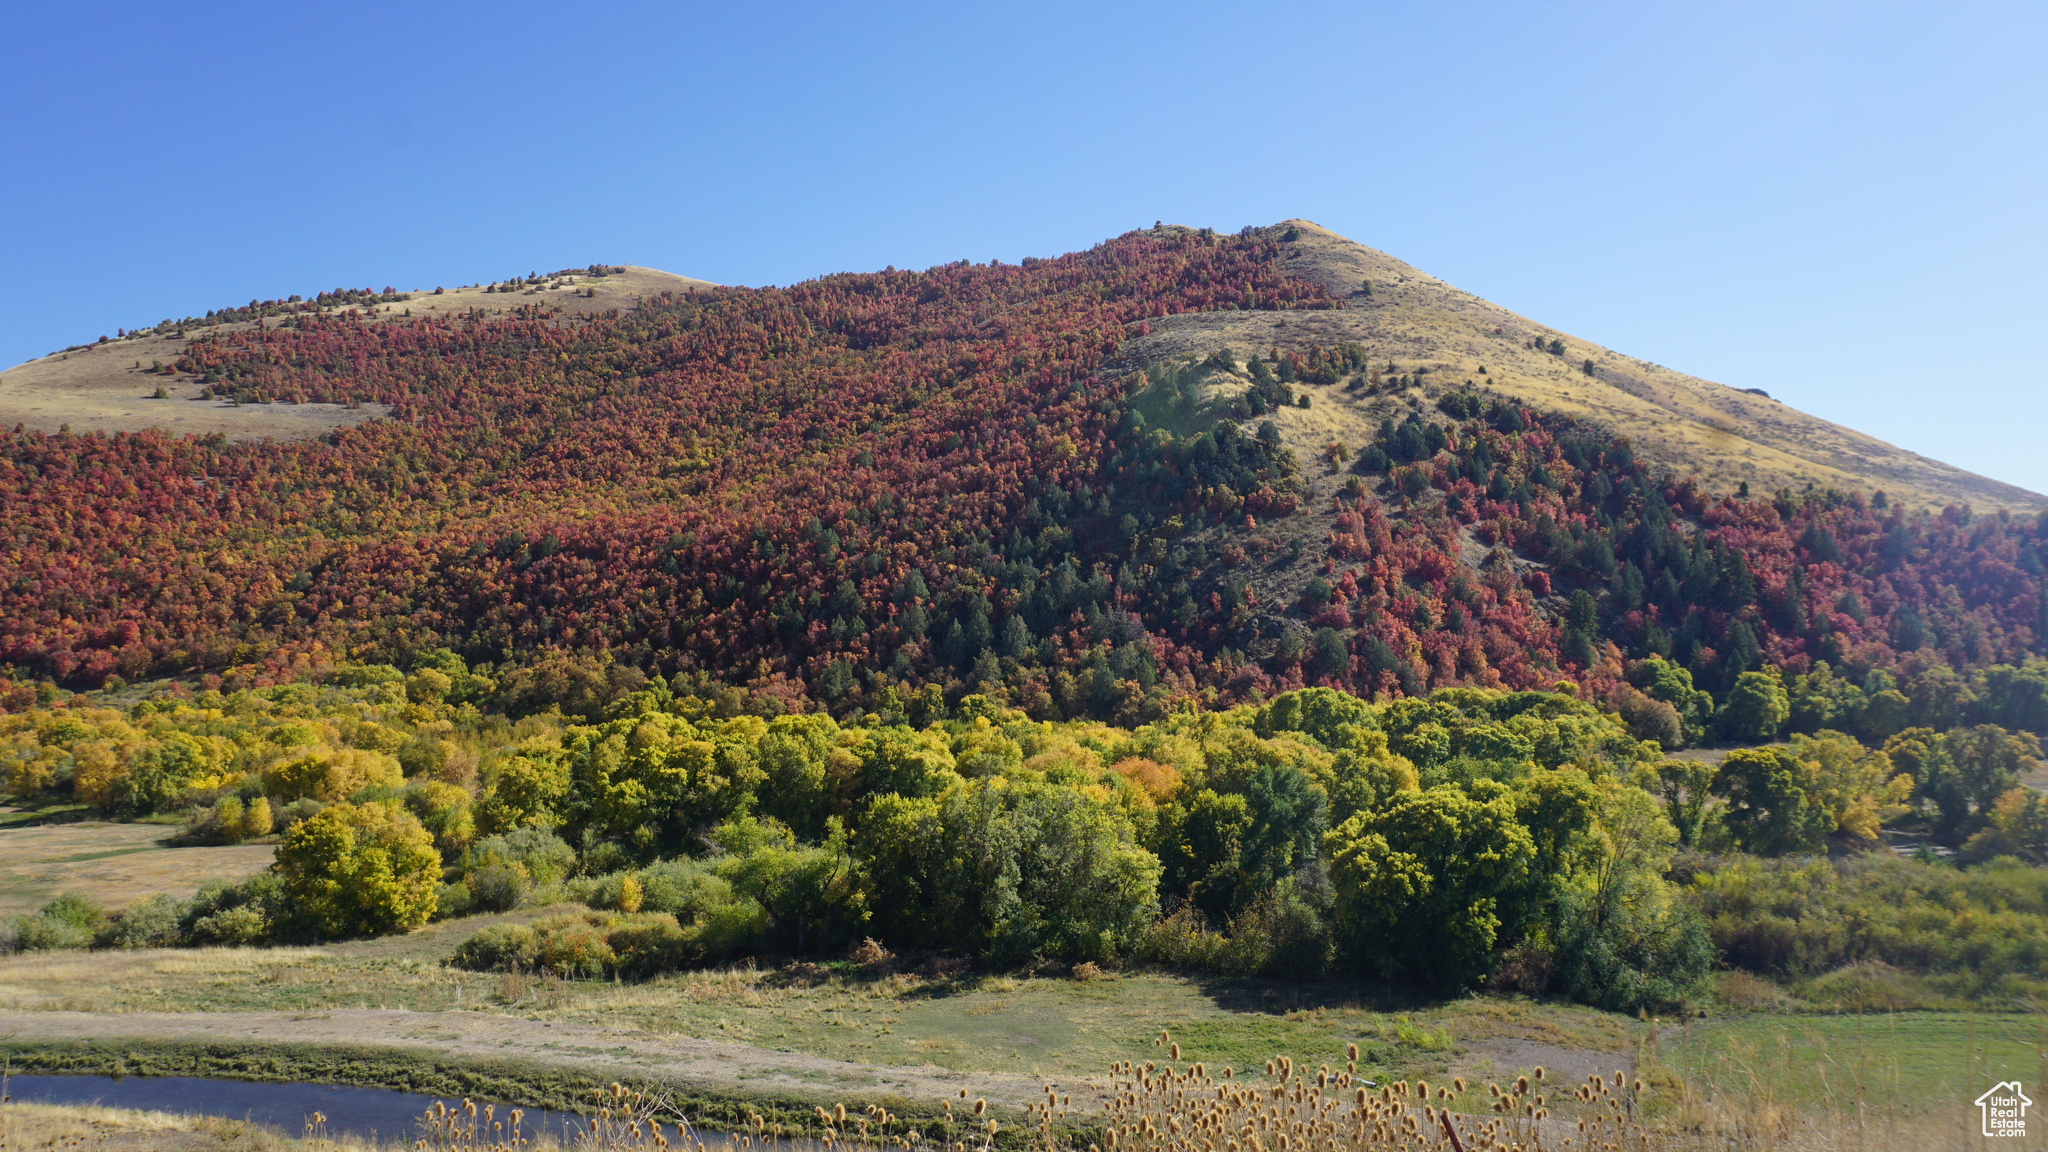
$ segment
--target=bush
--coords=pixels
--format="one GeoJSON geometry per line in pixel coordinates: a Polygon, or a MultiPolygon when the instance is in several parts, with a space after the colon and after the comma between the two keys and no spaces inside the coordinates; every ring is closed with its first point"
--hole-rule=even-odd
{"type": "Polygon", "coordinates": [[[471,873],[467,878],[470,900],[475,909],[488,912],[503,912],[513,910],[519,906],[530,886],[530,879],[524,866],[516,862],[499,862],[495,861],[471,873]]]}
{"type": "Polygon", "coordinates": [[[260,907],[252,904],[243,904],[206,915],[193,922],[188,941],[193,944],[243,947],[260,945],[268,941],[272,926],[269,918],[260,907]]]}
{"type": "Polygon", "coordinates": [[[576,852],[565,842],[550,832],[534,828],[516,828],[507,832],[478,841],[470,848],[468,856],[472,868],[495,862],[514,863],[523,868],[534,886],[545,886],[559,883],[575,871],[577,864],[576,852]]]}
{"type": "Polygon", "coordinates": [[[43,914],[16,917],[12,923],[14,949],[21,951],[32,951],[82,949],[92,945],[94,935],[90,930],[72,921],[43,914]]]}
{"type": "Polygon", "coordinates": [[[184,908],[180,902],[165,894],[160,893],[135,902],[113,917],[94,937],[95,947],[129,949],[172,947],[182,942],[180,923],[184,908]]]}
{"type": "Polygon", "coordinates": [[[481,929],[458,945],[449,963],[456,967],[476,971],[496,971],[529,970],[537,966],[540,950],[539,937],[534,928],[526,925],[498,924],[481,929]]]}
{"type": "Polygon", "coordinates": [[[2048,978],[2048,872],[2005,860],[1967,871],[1873,852],[1837,861],[1821,859],[1694,858],[1684,864],[1689,899],[1704,918],[1711,938],[1725,964],[1775,976],[1813,976],[1856,962],[1879,961],[1905,972],[1956,979],[1972,992],[2012,976],[2048,978]]]}
{"type": "Polygon", "coordinates": [[[643,870],[639,875],[643,890],[642,911],[673,914],[682,924],[692,922],[716,908],[732,903],[734,895],[730,884],[697,861],[664,862],[643,870]]]}
{"type": "Polygon", "coordinates": [[[1290,981],[1312,980],[1327,974],[1335,956],[1335,939],[1324,911],[1292,881],[1284,881],[1256,897],[1248,908],[1231,920],[1229,944],[1224,955],[1224,971],[1264,975],[1290,981]]]}
{"type": "Polygon", "coordinates": [[[1604,901],[1572,889],[1561,895],[1555,916],[1553,970],[1560,989],[1575,1000],[1616,1011],[1652,1010],[1679,1005],[1698,995],[1715,958],[1714,946],[1697,911],[1683,904],[1664,906],[1653,900],[1628,900],[1617,888],[1604,901]]]}
{"type": "Polygon", "coordinates": [[[183,943],[246,946],[266,942],[276,934],[285,897],[284,885],[275,874],[263,873],[237,884],[229,881],[212,881],[202,887],[192,900],[183,907],[179,930],[183,943]]]}
{"type": "Polygon", "coordinates": [[[90,931],[97,929],[106,921],[106,913],[98,904],[87,897],[77,894],[67,893],[59,895],[47,903],[40,911],[40,915],[90,931]]]}
{"type": "Polygon", "coordinates": [[[435,910],[432,919],[438,921],[461,918],[476,913],[475,895],[467,880],[441,885],[437,897],[435,910]]]}
{"type": "Polygon", "coordinates": [[[598,977],[613,974],[641,978],[728,958],[758,937],[764,924],[760,908],[748,900],[713,909],[703,922],[685,926],[668,913],[625,914],[599,910],[542,919],[531,925],[494,925],[477,932],[458,946],[450,963],[471,970],[546,970],[565,977],[598,977]]]}
{"type": "Polygon", "coordinates": [[[1141,937],[1133,953],[1140,959],[1173,967],[1199,970],[1224,971],[1231,942],[1228,936],[1209,930],[1200,912],[1190,903],[1183,902],[1171,913],[1152,922],[1141,937]]]}

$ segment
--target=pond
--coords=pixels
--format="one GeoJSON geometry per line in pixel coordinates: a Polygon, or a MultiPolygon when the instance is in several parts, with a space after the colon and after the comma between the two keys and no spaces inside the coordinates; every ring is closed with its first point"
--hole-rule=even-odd
{"type": "MultiPolygon", "coordinates": [[[[5,1078],[6,1093],[15,1101],[27,1103],[90,1105],[220,1117],[262,1124],[298,1137],[315,1112],[325,1115],[327,1134],[388,1141],[408,1141],[416,1134],[418,1118],[438,1101],[454,1106],[461,1100],[385,1089],[333,1085],[262,1082],[175,1076],[13,1075],[5,1078]]],[[[527,1108],[521,1124],[528,1139],[543,1131],[564,1142],[581,1128],[582,1119],[572,1114],[527,1108]]],[[[728,1142],[723,1135],[698,1134],[708,1147],[724,1148],[728,1142]]],[[[512,1106],[499,1101],[494,1117],[507,1123],[512,1106]]]]}

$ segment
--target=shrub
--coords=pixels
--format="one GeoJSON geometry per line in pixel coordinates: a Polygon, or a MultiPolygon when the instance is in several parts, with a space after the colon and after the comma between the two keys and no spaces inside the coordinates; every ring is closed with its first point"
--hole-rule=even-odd
{"type": "Polygon", "coordinates": [[[208,882],[182,910],[179,929],[183,942],[193,944],[252,945],[270,940],[277,932],[285,899],[285,888],[279,877],[271,873],[263,873],[238,883],[221,880],[208,882]]]}
{"type": "Polygon", "coordinates": [[[576,853],[567,843],[551,833],[537,828],[522,827],[476,842],[467,854],[473,868],[496,862],[520,865],[535,886],[544,886],[559,883],[575,870],[577,862],[576,853]]]}
{"type": "Polygon", "coordinates": [[[1231,941],[1223,934],[1209,930],[1200,912],[1190,903],[1183,902],[1171,913],[1153,921],[1141,936],[1134,953],[1140,959],[1173,967],[1201,970],[1222,971],[1231,941]]]}
{"type": "Polygon", "coordinates": [[[523,865],[516,862],[494,861],[468,875],[467,882],[472,906],[480,911],[503,912],[518,908],[530,887],[530,879],[523,865]]]}
{"type": "Polygon", "coordinates": [[[717,907],[730,904],[734,898],[730,884],[698,862],[685,860],[658,864],[641,871],[640,878],[643,890],[642,911],[673,914],[681,923],[690,923],[717,907]]]}
{"type": "Polygon", "coordinates": [[[1968,990],[2015,976],[2048,978],[2048,872],[2005,860],[1967,871],[1873,852],[1837,861],[1822,859],[1695,858],[1686,864],[1689,896],[1726,964],[1772,975],[1816,975],[1859,961],[1880,961],[1902,971],[1957,979],[1968,990]]]}
{"type": "Polygon", "coordinates": [[[89,948],[97,932],[105,926],[105,915],[98,905],[83,896],[64,894],[47,903],[38,913],[15,918],[12,925],[14,948],[25,951],[89,948]]]}
{"type": "Polygon", "coordinates": [[[467,880],[442,884],[438,891],[433,919],[437,921],[460,918],[476,913],[475,895],[467,880]]]}
{"type": "Polygon", "coordinates": [[[39,915],[68,923],[89,931],[98,928],[106,920],[106,913],[96,902],[82,895],[69,893],[59,895],[44,905],[39,915]]]}
{"type": "Polygon", "coordinates": [[[180,922],[183,911],[181,903],[168,895],[159,893],[134,902],[113,917],[95,936],[94,943],[96,947],[128,949],[171,947],[182,941],[180,922]]]}
{"type": "Polygon", "coordinates": [[[1697,910],[1652,899],[1627,899],[1618,887],[1602,897],[1567,890],[1559,900],[1555,933],[1554,973],[1561,990],[1576,1000],[1617,1011],[1634,1011],[1678,1005],[1697,995],[1715,958],[1715,949],[1697,910]]]}
{"type": "Polygon", "coordinates": [[[272,925],[262,909],[252,904],[244,904],[204,916],[193,922],[189,936],[189,943],[204,945],[251,946],[264,944],[270,937],[272,925]]]}
{"type": "Polygon", "coordinates": [[[1310,980],[1326,975],[1335,957],[1335,941],[1325,912],[1293,882],[1286,880],[1262,893],[1230,923],[1230,941],[1224,956],[1224,970],[1246,974],[1259,974],[1290,981],[1310,980]]]}
{"type": "Polygon", "coordinates": [[[482,929],[459,944],[450,961],[455,967],[478,971],[494,971],[529,970],[537,966],[540,950],[539,936],[533,927],[526,925],[497,924],[482,929]]]}

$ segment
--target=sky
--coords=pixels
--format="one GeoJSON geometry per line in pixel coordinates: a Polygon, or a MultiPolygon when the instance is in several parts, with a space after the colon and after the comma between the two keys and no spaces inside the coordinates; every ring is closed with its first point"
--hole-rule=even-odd
{"type": "Polygon", "coordinates": [[[517,4],[487,4],[17,4],[0,7],[9,106],[0,137],[0,364],[206,309],[339,287],[427,288],[601,262],[646,265],[729,284],[782,285],[833,272],[1057,255],[1160,220],[1224,230],[1306,217],[1536,320],[1617,351],[1776,398],[1911,450],[2048,493],[2048,369],[2035,353],[2048,316],[2048,7],[2037,3],[1553,3],[517,4]]]}

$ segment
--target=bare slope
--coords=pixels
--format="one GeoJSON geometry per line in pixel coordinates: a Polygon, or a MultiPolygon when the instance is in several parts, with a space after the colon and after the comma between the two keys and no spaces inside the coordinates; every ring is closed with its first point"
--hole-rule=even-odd
{"type": "Polygon", "coordinates": [[[1368,397],[1336,387],[1308,389],[1315,398],[1313,428],[1289,429],[1310,437],[1343,439],[1354,449],[1369,439],[1380,418],[1471,380],[1475,387],[1515,397],[1541,410],[1593,420],[1632,440],[1640,456],[1725,491],[1746,480],[1758,492],[1808,485],[1879,489],[1915,504],[1938,507],[1953,502],[2031,510],[2048,508],[2048,497],[1931,460],[1752,393],[1692,377],[1561,333],[1472,295],[1386,254],[1302,220],[1289,220],[1270,229],[1284,236],[1291,228],[1289,270],[1320,283],[1347,302],[1342,311],[1280,313],[1256,311],[1180,315],[1153,322],[1151,334],[1126,347],[1128,361],[1211,351],[1225,344],[1238,353],[1351,341],[1365,345],[1377,364],[1392,360],[1403,375],[1427,365],[1423,386],[1403,394],[1368,397]],[[1537,340],[1562,340],[1561,355],[1530,347],[1537,340]]]}
{"type": "MultiPolygon", "coordinates": [[[[0,373],[0,430],[17,425],[53,433],[68,425],[74,432],[112,432],[159,428],[177,434],[222,433],[233,439],[314,437],[333,428],[379,417],[384,406],[369,403],[355,409],[329,404],[233,405],[223,400],[198,400],[199,385],[187,377],[154,375],[150,365],[176,361],[189,337],[151,333],[36,359],[0,373]],[[171,396],[153,398],[160,384],[171,396]]],[[[477,309],[492,314],[542,302],[566,312],[582,313],[633,307],[639,299],[667,291],[704,290],[715,284],[652,269],[629,266],[624,273],[595,279],[579,278],[558,288],[491,294],[478,287],[417,292],[408,302],[378,305],[375,316],[382,321],[477,309]]],[[[192,328],[190,336],[249,325],[192,328]]]]}

